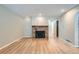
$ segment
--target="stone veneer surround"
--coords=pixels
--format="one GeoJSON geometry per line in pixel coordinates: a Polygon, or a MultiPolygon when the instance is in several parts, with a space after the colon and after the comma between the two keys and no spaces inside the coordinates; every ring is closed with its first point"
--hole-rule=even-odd
{"type": "Polygon", "coordinates": [[[45,31],[45,38],[48,38],[48,26],[32,26],[32,37],[35,38],[35,31],[45,31]]]}

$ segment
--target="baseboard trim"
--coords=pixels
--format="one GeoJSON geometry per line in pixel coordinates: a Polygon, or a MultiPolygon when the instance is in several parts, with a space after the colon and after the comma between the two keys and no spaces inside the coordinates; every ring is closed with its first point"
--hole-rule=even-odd
{"type": "Polygon", "coordinates": [[[67,41],[62,39],[63,38],[58,38],[63,41],[72,47],[75,47],[72,43],[68,42],[67,41]]]}
{"type": "Polygon", "coordinates": [[[24,37],[21,37],[17,39],[1,47],[0,46],[0,50],[4,48],[17,41],[18,41],[24,37]]]}
{"type": "Polygon", "coordinates": [[[24,36],[22,37],[32,38],[32,36],[24,36]]]}
{"type": "Polygon", "coordinates": [[[31,38],[33,37],[30,36],[23,36],[23,38],[28,38],[26,39],[31,38]]]}

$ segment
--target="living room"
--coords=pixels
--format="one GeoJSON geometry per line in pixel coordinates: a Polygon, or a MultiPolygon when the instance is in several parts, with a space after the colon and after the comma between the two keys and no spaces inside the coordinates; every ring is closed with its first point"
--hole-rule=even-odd
{"type": "Polygon", "coordinates": [[[43,53],[47,54],[47,53],[51,54],[70,53],[79,53],[79,48],[78,50],[79,45],[78,36],[79,35],[78,32],[78,20],[79,12],[78,14],[79,10],[79,5],[73,4],[44,4],[45,5],[41,4],[21,4],[23,5],[19,4],[18,5],[14,4],[4,4],[6,5],[2,4],[4,5],[0,5],[0,40],[1,38],[0,43],[0,53],[3,54],[9,53],[14,54],[12,53],[19,54],[30,54],[34,53],[39,54],[43,54],[43,53]],[[62,48],[61,46],[62,44],[62,48]]]}

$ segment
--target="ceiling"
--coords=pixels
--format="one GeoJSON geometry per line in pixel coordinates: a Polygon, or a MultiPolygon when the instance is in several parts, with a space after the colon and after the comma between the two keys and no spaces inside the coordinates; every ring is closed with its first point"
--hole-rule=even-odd
{"type": "Polygon", "coordinates": [[[30,16],[36,16],[41,13],[43,16],[58,16],[62,14],[75,6],[77,5],[74,4],[5,4],[4,6],[17,14],[23,17],[30,16]]]}

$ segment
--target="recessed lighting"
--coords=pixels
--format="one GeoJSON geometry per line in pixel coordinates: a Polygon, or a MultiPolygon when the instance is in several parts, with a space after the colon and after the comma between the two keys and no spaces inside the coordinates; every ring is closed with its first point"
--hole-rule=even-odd
{"type": "Polygon", "coordinates": [[[42,16],[42,13],[39,13],[38,16],[42,16]]]}
{"type": "Polygon", "coordinates": [[[65,12],[65,9],[62,9],[61,12],[65,12]]]}

